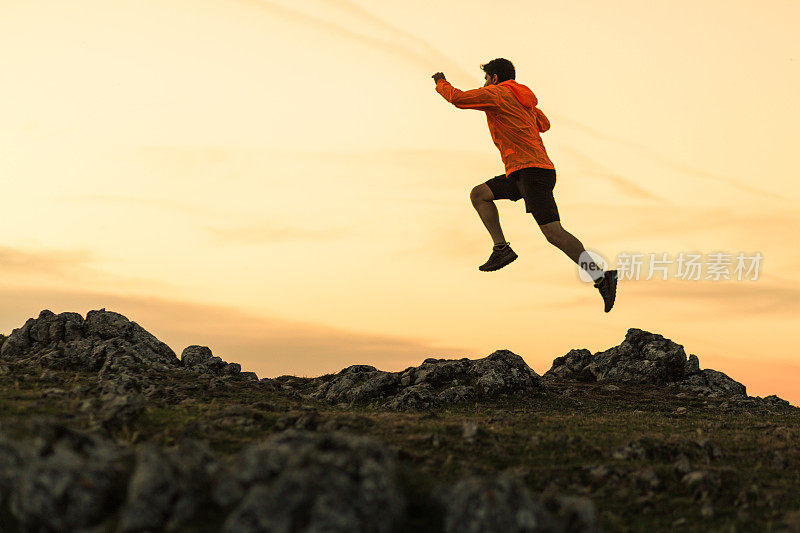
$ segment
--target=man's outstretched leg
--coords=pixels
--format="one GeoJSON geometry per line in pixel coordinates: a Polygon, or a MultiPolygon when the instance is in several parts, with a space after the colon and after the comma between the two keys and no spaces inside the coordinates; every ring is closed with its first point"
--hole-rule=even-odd
{"type": "Polygon", "coordinates": [[[510,243],[506,241],[500,224],[498,211],[494,201],[495,197],[489,186],[484,183],[473,188],[470,195],[471,201],[492,239],[494,244],[492,252],[487,262],[478,268],[482,271],[495,271],[514,261],[519,256],[510,248],[510,243]]]}
{"type": "Polygon", "coordinates": [[[616,294],[617,270],[604,271],[585,254],[585,248],[577,238],[562,227],[559,220],[538,226],[549,242],[561,250],[571,259],[588,273],[595,282],[594,286],[599,290],[603,298],[606,312],[610,311],[613,306],[616,294]]]}

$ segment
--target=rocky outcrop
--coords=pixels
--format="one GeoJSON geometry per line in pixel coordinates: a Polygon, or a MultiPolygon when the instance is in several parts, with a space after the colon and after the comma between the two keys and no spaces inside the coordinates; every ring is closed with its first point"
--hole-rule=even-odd
{"type": "Polygon", "coordinates": [[[102,309],[89,311],[85,319],[78,313],[68,312],[56,314],[48,310],[41,311],[38,318],[29,318],[21,328],[14,329],[8,337],[0,336],[0,360],[14,361],[56,370],[72,370],[98,372],[99,376],[111,381],[104,388],[105,392],[120,395],[139,391],[142,387],[138,376],[158,371],[183,369],[216,376],[234,376],[250,381],[258,381],[254,372],[242,372],[239,363],[228,363],[213,355],[209,347],[194,345],[185,348],[179,360],[171,348],[136,323],[117,313],[102,309]]]}
{"type": "Polygon", "coordinates": [[[444,531],[450,533],[462,533],[496,531],[515,533],[532,532],[554,533],[571,532],[593,533],[600,530],[597,509],[588,497],[553,495],[545,498],[532,494],[519,479],[507,474],[492,477],[473,477],[462,480],[441,495],[444,509],[444,531]]]}
{"type": "Polygon", "coordinates": [[[31,442],[17,443],[4,439],[0,440],[0,494],[7,497],[6,504],[9,512],[22,531],[77,531],[101,524],[108,518],[108,509],[118,505],[119,491],[124,485],[125,456],[121,449],[108,441],[57,425],[40,423],[35,430],[39,438],[31,442]]]}
{"type": "Polygon", "coordinates": [[[698,394],[714,396],[729,396],[746,397],[746,387],[723,373],[712,369],[703,369],[695,373],[687,375],[677,383],[679,387],[698,394]]]}
{"type": "Polygon", "coordinates": [[[564,356],[555,359],[551,368],[544,376],[545,380],[568,379],[586,382],[611,382],[629,384],[670,385],[702,395],[747,397],[745,386],[721,372],[709,369],[700,370],[698,357],[693,354],[687,358],[683,346],[661,336],[631,327],[620,345],[594,354],[585,349],[573,349],[564,356]]]}
{"type": "Polygon", "coordinates": [[[217,479],[220,468],[220,461],[205,445],[196,441],[190,440],[182,442],[175,448],[166,450],[152,443],[145,444],[136,453],[134,469],[128,483],[126,498],[121,510],[119,529],[123,532],[154,531],[179,531],[196,517],[200,510],[212,504],[210,488],[217,479]]]}
{"type": "MultiPolygon", "coordinates": [[[[675,388],[698,395],[731,397],[737,406],[772,409],[788,407],[788,403],[776,396],[764,398],[747,396],[745,386],[717,370],[701,369],[696,355],[686,356],[683,346],[659,335],[631,327],[620,345],[593,354],[587,349],[574,349],[555,359],[551,368],[542,378],[517,355],[507,350],[499,350],[482,359],[426,359],[421,365],[398,372],[381,371],[370,365],[352,365],[333,375],[276,383],[272,380],[261,380],[260,387],[280,387],[300,397],[292,383],[298,382],[306,395],[308,382],[316,386],[310,396],[326,402],[370,405],[394,410],[419,409],[506,397],[522,398],[545,393],[547,381],[570,380],[638,385],[655,385],[675,388]]],[[[143,399],[173,394],[169,385],[154,383],[164,371],[188,371],[212,377],[208,390],[222,390],[229,379],[260,382],[254,372],[242,372],[239,364],[225,361],[205,346],[191,345],[184,349],[179,359],[169,347],[136,323],[117,313],[102,309],[89,311],[84,319],[80,314],[68,312],[56,314],[46,309],[7,336],[0,335],[0,375],[8,371],[7,364],[21,364],[53,370],[75,370],[98,373],[101,394],[82,408],[96,410],[97,424],[108,430],[121,427],[135,419],[143,408],[143,399]]],[[[54,387],[52,394],[65,393],[54,387]]]]}
{"type": "Polygon", "coordinates": [[[224,525],[224,530],[232,532],[263,531],[361,531],[390,532],[406,510],[406,498],[397,480],[397,460],[394,452],[376,440],[340,432],[318,433],[290,430],[269,438],[264,444],[244,449],[233,464],[229,475],[215,488],[216,501],[223,507],[234,506],[224,525]]]}
{"type": "Polygon", "coordinates": [[[181,355],[181,362],[186,369],[192,370],[201,373],[216,375],[240,376],[250,381],[258,381],[256,374],[252,372],[241,372],[241,366],[237,363],[230,363],[223,361],[219,356],[213,356],[210,348],[205,346],[191,345],[184,349],[181,355]]]}
{"type": "Polygon", "coordinates": [[[391,409],[419,409],[483,399],[506,397],[524,397],[545,393],[542,378],[527,365],[521,357],[507,350],[499,350],[484,358],[472,360],[466,358],[455,360],[428,358],[419,367],[412,367],[400,372],[385,372],[368,365],[356,365],[348,367],[333,376],[317,378],[320,383],[312,396],[330,403],[351,403],[376,405],[391,409]]]}
{"type": "Polygon", "coordinates": [[[555,359],[551,368],[545,375],[546,378],[574,379],[580,381],[606,381],[624,383],[665,385],[683,379],[687,358],[682,346],[664,337],[637,329],[631,328],[627,333],[623,342],[619,345],[593,355],[586,349],[572,350],[564,356],[555,359]]]}
{"type": "MultiPolygon", "coordinates": [[[[340,431],[319,432],[288,430],[272,435],[261,444],[248,446],[231,459],[222,459],[199,441],[185,441],[170,449],[150,442],[136,450],[47,421],[41,424],[39,441],[22,443],[0,438],[0,517],[5,517],[3,526],[26,531],[72,531],[85,530],[126,532],[204,530],[239,532],[281,531],[388,532],[400,530],[398,524],[419,522],[408,502],[421,496],[402,483],[396,451],[377,440],[340,431]]],[[[551,494],[545,499],[530,492],[519,479],[502,475],[469,478],[450,486],[439,486],[427,495],[429,520],[443,517],[445,531],[597,531],[598,517],[593,503],[587,498],[551,494]]]]}
{"type": "Polygon", "coordinates": [[[495,479],[468,478],[458,483],[445,495],[446,509],[444,520],[444,530],[449,533],[477,533],[487,531],[502,531],[512,533],[530,531],[557,532],[557,524],[541,503],[535,499],[518,479],[506,476],[501,476],[495,479]]]}
{"type": "Polygon", "coordinates": [[[0,440],[0,496],[8,495],[8,512],[15,525],[26,531],[77,531],[117,522],[120,531],[182,531],[210,514],[222,522],[215,526],[206,523],[203,530],[248,531],[390,531],[405,511],[405,496],[397,481],[395,453],[377,440],[338,432],[320,433],[291,430],[271,436],[261,445],[245,447],[231,462],[221,460],[205,446],[195,441],[185,441],[175,448],[165,449],[153,443],[144,444],[137,452],[50,422],[39,429],[44,438],[35,443],[0,440]]]}
{"type": "Polygon", "coordinates": [[[671,491],[702,504],[702,516],[711,516],[716,505],[728,508],[743,501],[761,502],[759,493],[742,493],[734,500],[726,486],[751,482],[734,479],[721,468],[737,456],[740,442],[726,440],[726,418],[704,415],[746,409],[741,418],[732,412],[729,420],[759,423],[758,410],[769,416],[752,430],[775,437],[754,462],[779,471],[796,471],[796,425],[788,415],[763,412],[791,407],[778,397],[750,398],[741,384],[712,369],[701,370],[697,355],[686,357],[683,347],[658,335],[632,328],[621,345],[596,353],[576,349],[557,359],[543,381],[518,355],[502,349],[482,359],[428,359],[401,372],[386,372],[367,365],[350,366],[339,373],[315,378],[282,377],[264,381],[196,344],[184,349],[179,360],[167,346],[122,315],[100,309],[86,315],[44,312],[0,340],[0,381],[3,404],[0,431],[0,530],[5,531],[384,531],[407,530],[460,531],[597,531],[599,498],[634,499],[643,506],[660,505],[671,491]],[[629,401],[625,421],[644,415],[657,435],[632,434],[619,442],[616,431],[572,429],[561,434],[563,409],[577,404],[573,415],[597,412],[606,392],[615,397],[640,394],[647,412],[629,401]],[[507,398],[527,399],[546,393],[545,384],[557,391],[589,392],[589,406],[572,396],[514,403],[506,413],[506,401],[467,411],[444,409],[415,414],[353,409],[354,404],[394,410],[423,409],[507,398]],[[554,432],[529,433],[540,425],[530,418],[555,407],[558,424],[554,432]],[[556,448],[574,448],[575,464],[556,461],[552,468],[540,468],[556,448]],[[726,398],[688,401],[673,411],[672,401],[694,394],[726,398]],[[691,437],[662,438],[660,430],[682,427],[691,437]],[[25,428],[41,412],[58,412],[59,422],[45,420],[25,428]],[[702,424],[670,424],[678,417],[705,418],[702,424]],[[655,385],[679,394],[653,394],[642,385],[655,385]],[[564,380],[606,382],[601,386],[586,386],[564,380]],[[327,403],[348,405],[347,409],[325,407],[308,396],[327,403]],[[577,464],[604,455],[603,464],[577,464]],[[375,438],[376,434],[396,444],[395,448],[375,438]],[[530,487],[546,488],[541,495],[530,487]]]}
{"type": "Polygon", "coordinates": [[[123,365],[133,370],[164,369],[179,366],[179,360],[170,348],[136,323],[117,313],[102,309],[88,312],[85,320],[80,314],[69,312],[57,314],[44,309],[36,319],[29,318],[22,327],[16,329],[4,340],[0,349],[0,359],[14,360],[53,369],[110,372],[123,365]]]}

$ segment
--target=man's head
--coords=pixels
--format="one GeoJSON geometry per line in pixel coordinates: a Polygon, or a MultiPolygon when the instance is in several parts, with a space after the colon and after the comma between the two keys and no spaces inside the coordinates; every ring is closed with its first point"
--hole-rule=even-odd
{"type": "Polygon", "coordinates": [[[481,69],[485,72],[485,78],[486,82],[484,86],[502,83],[503,81],[512,80],[515,78],[515,69],[511,61],[503,58],[497,58],[481,65],[481,69]]]}

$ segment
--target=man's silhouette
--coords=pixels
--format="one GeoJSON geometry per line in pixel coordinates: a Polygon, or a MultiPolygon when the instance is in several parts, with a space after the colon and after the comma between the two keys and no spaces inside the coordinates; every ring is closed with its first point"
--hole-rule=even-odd
{"type": "Polygon", "coordinates": [[[518,257],[504,237],[494,199],[524,200],[527,212],[531,213],[548,241],[562,251],[589,274],[603,297],[605,313],[613,307],[616,293],[617,270],[604,271],[593,262],[580,241],[562,227],[553,194],[556,178],[555,168],[547,154],[540,135],[549,129],[550,124],[543,112],[536,107],[538,100],[527,86],[515,82],[515,68],[508,59],[497,58],[481,66],[487,83],[481,88],[463,91],[453,87],[441,72],[433,75],[437,91],[449,102],[461,109],[484,110],[492,139],[500,152],[505,168],[505,174],[496,176],[473,188],[470,195],[472,203],[494,242],[493,250],[487,262],[478,268],[483,271],[494,271],[506,266],[518,257]]]}

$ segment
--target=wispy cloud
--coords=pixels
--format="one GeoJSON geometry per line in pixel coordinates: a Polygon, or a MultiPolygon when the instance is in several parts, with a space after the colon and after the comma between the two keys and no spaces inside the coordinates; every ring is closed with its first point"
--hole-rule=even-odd
{"type": "Polygon", "coordinates": [[[257,244],[294,241],[318,241],[331,240],[352,234],[352,229],[345,227],[324,229],[282,225],[271,222],[265,222],[261,224],[254,224],[224,227],[206,227],[205,231],[214,242],[222,244],[257,244]]]}
{"type": "Polygon", "coordinates": [[[58,275],[63,275],[79,269],[89,268],[90,263],[96,259],[95,255],[87,250],[66,250],[38,249],[30,250],[0,246],[0,271],[7,275],[16,273],[58,275]]]}
{"type": "Polygon", "coordinates": [[[174,213],[182,213],[197,216],[201,215],[205,217],[212,216],[223,216],[223,211],[220,210],[214,211],[212,207],[204,204],[201,211],[198,205],[183,201],[152,197],[144,197],[124,195],[102,194],[72,194],[70,195],[60,195],[59,200],[76,202],[97,203],[107,205],[115,205],[129,207],[151,208],[174,213]]]}
{"type": "MultiPolygon", "coordinates": [[[[427,41],[402,29],[349,0],[327,0],[325,3],[367,23],[382,34],[392,34],[399,42],[380,39],[358,32],[347,26],[333,22],[266,0],[239,0],[246,3],[270,8],[275,12],[298,21],[313,24],[352,39],[356,39],[391,53],[402,55],[411,60],[430,68],[436,68],[436,65],[445,65],[467,79],[472,76],[461,68],[452,59],[427,41]]],[[[779,194],[743,183],[733,178],[704,170],[659,153],[651,148],[641,144],[609,135],[557,112],[548,113],[560,121],[593,137],[625,146],[633,151],[654,161],[667,168],[704,179],[720,182],[745,192],[784,202],[790,200],[779,194]]],[[[661,202],[666,201],[625,178],[608,170],[596,174],[613,183],[629,195],[661,202]]]]}
{"type": "Polygon", "coordinates": [[[420,39],[414,38],[410,34],[379,18],[349,2],[334,2],[332,6],[377,26],[378,34],[385,35],[388,28],[395,37],[402,36],[407,42],[401,42],[377,37],[357,30],[352,27],[268,0],[239,0],[239,2],[269,11],[274,14],[297,23],[305,24],[318,29],[334,33],[342,37],[364,43],[400,58],[422,65],[431,70],[445,68],[457,72],[460,76],[471,77],[464,70],[433,47],[420,39]]]}
{"type": "Polygon", "coordinates": [[[762,280],[732,280],[694,282],[685,280],[655,281],[632,280],[624,283],[627,297],[663,302],[669,301],[681,303],[689,313],[718,317],[724,312],[726,316],[740,315],[757,316],[772,315],[797,316],[800,311],[800,284],[781,284],[767,283],[762,280]]]}
{"type": "Polygon", "coordinates": [[[612,136],[558,113],[551,113],[560,121],[592,137],[627,147],[636,153],[657,163],[668,169],[703,179],[720,182],[748,193],[756,194],[764,198],[786,202],[791,200],[776,193],[760,188],[745,184],[733,178],[706,171],[679,160],[661,154],[649,147],[642,144],[612,136]]]}
{"type": "Polygon", "coordinates": [[[153,280],[135,277],[117,275],[95,266],[105,258],[93,252],[81,249],[52,249],[48,248],[28,249],[0,246],[0,282],[18,285],[24,285],[32,283],[61,285],[67,283],[74,285],[89,284],[94,287],[114,287],[120,289],[148,290],[164,290],[169,284],[153,280]]]}
{"type": "Polygon", "coordinates": [[[581,164],[587,174],[602,178],[616,186],[618,190],[634,198],[647,200],[669,205],[670,202],[647,190],[631,179],[624,177],[605,168],[601,164],[575,148],[565,146],[562,149],[570,153],[573,159],[581,164]]]}
{"type": "Polygon", "coordinates": [[[421,50],[429,62],[435,61],[459,74],[462,78],[471,76],[458,66],[455,61],[429,42],[393,24],[385,19],[374,14],[355,2],[348,0],[325,0],[330,5],[335,6],[372,25],[377,29],[383,32],[387,32],[395,36],[410,49],[416,47],[421,50]]]}
{"type": "MultiPolygon", "coordinates": [[[[618,243],[645,237],[649,239],[656,237],[675,237],[675,246],[683,247],[688,234],[709,234],[713,232],[721,238],[730,239],[734,237],[743,242],[759,242],[761,246],[774,245],[782,238],[774,232],[774,228],[783,228],[787,231],[800,230],[800,222],[794,212],[786,210],[753,211],[738,208],[720,207],[716,208],[653,204],[655,205],[628,205],[624,207],[624,220],[618,215],[610,223],[615,229],[601,233],[599,237],[591,240],[596,243],[618,243]]],[[[593,204],[572,204],[571,208],[578,208],[586,216],[598,218],[608,212],[608,206],[593,204]]],[[[645,253],[658,250],[640,250],[645,253]]]]}
{"type": "Polygon", "coordinates": [[[439,225],[433,233],[416,245],[399,249],[394,253],[399,257],[412,255],[427,256],[434,256],[438,258],[445,258],[449,261],[484,261],[484,255],[491,246],[491,239],[486,232],[476,213],[472,226],[468,228],[461,226],[454,220],[448,224],[443,220],[438,221],[439,225]]]}

